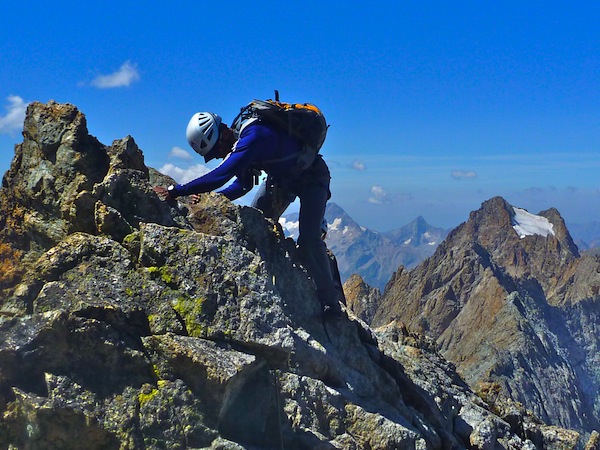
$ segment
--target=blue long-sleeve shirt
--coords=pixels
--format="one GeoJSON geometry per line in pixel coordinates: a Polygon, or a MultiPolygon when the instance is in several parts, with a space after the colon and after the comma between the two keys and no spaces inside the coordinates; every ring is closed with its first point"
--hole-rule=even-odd
{"type": "Polygon", "coordinates": [[[255,121],[243,127],[238,140],[234,145],[232,152],[225,158],[221,164],[208,173],[185,184],[175,186],[174,190],[175,196],[181,196],[209,192],[219,188],[235,177],[234,181],[227,187],[219,192],[231,200],[237,199],[252,189],[253,185],[250,169],[264,170],[275,179],[285,177],[296,164],[296,160],[293,156],[301,151],[302,145],[300,141],[290,136],[284,131],[274,126],[260,122],[255,121]]]}

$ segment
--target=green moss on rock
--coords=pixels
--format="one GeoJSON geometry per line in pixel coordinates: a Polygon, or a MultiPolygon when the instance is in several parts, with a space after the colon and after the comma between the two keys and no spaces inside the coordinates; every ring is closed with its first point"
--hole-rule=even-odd
{"type": "Polygon", "coordinates": [[[199,337],[204,335],[206,331],[201,323],[202,309],[205,298],[200,298],[194,299],[186,295],[182,295],[173,301],[173,308],[183,319],[189,336],[199,337]]]}

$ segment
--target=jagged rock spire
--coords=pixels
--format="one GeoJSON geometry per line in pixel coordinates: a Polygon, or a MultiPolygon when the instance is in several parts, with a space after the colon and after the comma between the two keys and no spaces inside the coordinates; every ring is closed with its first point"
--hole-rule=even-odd
{"type": "Polygon", "coordinates": [[[15,147],[15,157],[8,172],[4,176],[0,193],[0,236],[5,244],[5,264],[11,268],[0,274],[0,290],[14,288],[15,273],[22,273],[30,267],[40,255],[75,231],[106,235],[120,240],[139,226],[140,221],[184,226],[186,219],[153,195],[149,181],[149,169],[145,166],[143,155],[131,136],[117,140],[108,148],[88,133],[85,116],[73,105],[50,102],[46,104],[33,103],[28,106],[23,131],[24,141],[15,147]]]}

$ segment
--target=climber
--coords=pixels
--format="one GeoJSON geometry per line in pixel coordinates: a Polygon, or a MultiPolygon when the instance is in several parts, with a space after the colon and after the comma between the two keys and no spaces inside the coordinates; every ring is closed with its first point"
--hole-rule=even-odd
{"type": "Polygon", "coordinates": [[[254,118],[245,121],[237,133],[226,125],[218,115],[208,112],[195,113],[188,125],[186,134],[189,143],[196,152],[203,156],[206,162],[216,158],[224,158],[223,162],[210,172],[188,183],[155,188],[156,193],[167,200],[182,196],[208,192],[220,188],[233,178],[233,183],[218,192],[231,200],[241,197],[253,188],[256,176],[261,170],[267,172],[267,177],[260,187],[251,205],[263,211],[265,216],[277,221],[283,212],[298,197],[300,201],[298,249],[301,260],[315,284],[325,317],[339,317],[343,315],[339,302],[325,244],[321,239],[320,225],[324,215],[326,202],[331,196],[329,189],[330,173],[327,165],[321,155],[317,155],[310,167],[300,172],[296,170],[296,159],[291,156],[302,150],[302,143],[282,129],[254,118]]]}

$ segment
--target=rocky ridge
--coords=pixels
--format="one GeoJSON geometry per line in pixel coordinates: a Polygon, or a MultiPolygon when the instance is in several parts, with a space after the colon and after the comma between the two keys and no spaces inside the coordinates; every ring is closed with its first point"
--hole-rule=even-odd
{"type": "Polygon", "coordinates": [[[296,259],[294,242],[285,238],[280,227],[252,208],[236,206],[218,194],[202,195],[198,204],[159,201],[151,186],[169,181],[144,165],[143,154],[130,136],[105,146],[88,134],[84,115],[70,104],[29,104],[24,126],[23,143],[16,146],[13,163],[3,179],[0,200],[0,449],[35,449],[95,449],[461,449],[496,449],[573,448],[580,440],[577,433],[544,425],[527,413],[475,395],[432,343],[393,321],[375,332],[356,318],[323,323],[313,285],[296,259]]]}
{"type": "Polygon", "coordinates": [[[495,385],[500,395],[523,404],[545,422],[571,428],[587,434],[599,428],[600,408],[600,374],[598,370],[600,318],[600,259],[592,255],[580,255],[558,211],[552,209],[533,215],[513,207],[499,196],[484,203],[480,209],[471,213],[469,220],[453,231],[430,258],[411,272],[400,268],[390,282],[372,321],[373,327],[395,320],[402,320],[411,331],[427,334],[440,345],[442,354],[456,365],[459,372],[471,386],[495,385]],[[518,220],[529,220],[533,231],[523,232],[518,220]]]}
{"type": "Polygon", "coordinates": [[[348,308],[359,318],[367,323],[371,322],[381,301],[381,293],[379,289],[372,287],[361,278],[358,274],[354,274],[344,283],[343,288],[348,308]]]}

